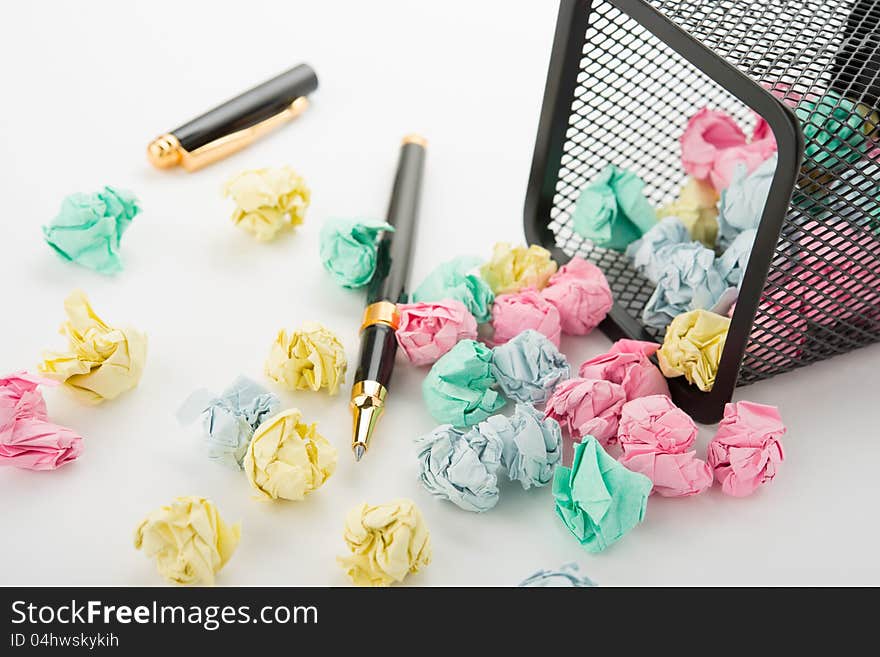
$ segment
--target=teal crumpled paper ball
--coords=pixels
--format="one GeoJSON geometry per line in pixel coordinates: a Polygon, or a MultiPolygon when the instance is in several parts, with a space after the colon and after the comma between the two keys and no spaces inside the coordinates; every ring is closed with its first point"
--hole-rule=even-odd
{"type": "Polygon", "coordinates": [[[373,277],[377,264],[377,235],[383,231],[394,231],[393,227],[386,223],[378,223],[355,219],[331,219],[324,223],[320,232],[320,258],[325,268],[342,287],[353,289],[367,285],[373,277]]]}
{"type": "Polygon", "coordinates": [[[440,423],[461,427],[470,426],[485,419],[504,406],[505,400],[492,387],[496,383],[491,371],[492,351],[481,343],[469,339],[460,341],[434,364],[423,382],[423,397],[430,413],[440,423]]]}
{"type": "Polygon", "coordinates": [[[632,172],[609,165],[592,181],[583,188],[577,200],[572,216],[573,228],[575,232],[600,247],[623,252],[630,243],[639,238],[656,223],[656,212],[643,193],[644,182],[632,172]]]}
{"type": "Polygon", "coordinates": [[[51,223],[42,227],[45,240],[62,259],[76,263],[103,274],[112,274],[122,270],[122,261],[119,253],[121,237],[140,210],[138,200],[131,192],[107,186],[100,192],[89,194],[75,193],[68,196],[63,200],[60,212],[51,223]]]}
{"type": "Polygon", "coordinates": [[[479,258],[463,256],[441,264],[424,279],[412,296],[413,302],[437,302],[446,299],[453,299],[462,302],[479,323],[487,322],[491,317],[491,308],[494,301],[494,295],[489,285],[476,273],[470,273],[482,262],[479,258]]]}
{"type": "Polygon", "coordinates": [[[831,169],[842,163],[853,163],[859,161],[869,148],[869,142],[864,130],[866,119],[861,116],[855,103],[829,90],[820,98],[814,102],[805,99],[800,101],[795,109],[795,114],[801,122],[803,133],[807,142],[805,150],[805,166],[815,165],[827,169],[831,169]]]}
{"type": "Polygon", "coordinates": [[[651,479],[641,474],[629,470],[608,454],[593,436],[587,436],[575,446],[572,467],[558,466],[554,472],[553,489],[557,514],[582,546],[590,552],[600,552],[620,539],[643,520],[649,495],[653,486],[651,479]]]}

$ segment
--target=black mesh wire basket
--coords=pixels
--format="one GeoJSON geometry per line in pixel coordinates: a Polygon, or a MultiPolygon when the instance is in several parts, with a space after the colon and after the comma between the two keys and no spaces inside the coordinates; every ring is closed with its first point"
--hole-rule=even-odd
{"type": "Polygon", "coordinates": [[[766,120],[778,143],[778,162],[741,286],[714,386],[710,392],[701,392],[680,377],[669,381],[675,402],[700,422],[718,422],[736,386],[749,384],[880,340],[880,4],[878,0],[561,0],[525,207],[525,230],[528,241],[548,247],[561,264],[577,254],[602,267],[615,295],[615,305],[601,328],[612,340],[624,337],[661,342],[665,331],[646,326],[638,318],[655,285],[641,276],[622,253],[597,247],[573,232],[571,214],[580,190],[609,163],[630,170],[646,181],[645,194],[656,207],[675,198],[683,181],[679,139],[690,117],[703,107],[725,111],[745,127],[754,123],[756,113],[766,120]],[[837,128],[860,134],[857,140],[830,139],[837,128]]]}

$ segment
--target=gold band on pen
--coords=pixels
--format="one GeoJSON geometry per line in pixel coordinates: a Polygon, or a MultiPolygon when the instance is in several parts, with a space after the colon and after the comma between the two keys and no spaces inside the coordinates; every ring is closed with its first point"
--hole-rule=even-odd
{"type": "Polygon", "coordinates": [[[369,326],[376,324],[384,324],[389,326],[396,331],[400,322],[400,317],[397,305],[388,301],[380,301],[370,304],[365,308],[360,331],[369,326]]]}
{"type": "Polygon", "coordinates": [[[242,149],[261,137],[303,113],[308,106],[308,99],[302,95],[280,112],[258,123],[210,142],[190,152],[183,148],[176,136],[171,133],[160,136],[148,146],[147,153],[149,161],[158,169],[167,169],[180,164],[188,171],[193,172],[242,149]]]}

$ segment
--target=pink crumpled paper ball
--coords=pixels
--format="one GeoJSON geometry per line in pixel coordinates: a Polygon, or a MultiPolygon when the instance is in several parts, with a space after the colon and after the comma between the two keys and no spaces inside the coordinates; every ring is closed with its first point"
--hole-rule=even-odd
{"type": "Polygon", "coordinates": [[[438,302],[421,302],[406,304],[399,304],[400,321],[396,334],[398,344],[410,362],[418,366],[432,364],[463,339],[477,339],[477,322],[464,304],[458,300],[446,299],[438,302]]]}
{"type": "Polygon", "coordinates": [[[583,378],[607,380],[623,386],[627,401],[650,395],[670,395],[667,381],[657,366],[649,358],[660,348],[659,344],[643,341],[621,339],[614,343],[608,352],[586,361],[580,366],[579,376],[583,378]]]}
{"type": "MultiPolygon", "coordinates": [[[[616,440],[620,413],[626,400],[623,388],[619,385],[608,381],[597,379],[576,378],[564,381],[558,384],[545,406],[545,418],[554,418],[569,438],[581,438],[587,435],[592,435],[605,447],[616,440]]],[[[571,439],[565,442],[564,458],[572,453],[571,439]]]]}
{"type": "Polygon", "coordinates": [[[612,294],[607,280],[600,268],[576,255],[550,278],[547,286],[540,294],[558,309],[561,321],[562,332],[571,335],[585,335],[591,332],[606,316],[613,304],[612,294]]]}
{"type": "Polygon", "coordinates": [[[82,450],[82,438],[72,430],[53,423],[49,420],[44,398],[38,389],[39,385],[59,385],[55,381],[32,375],[22,371],[0,378],[0,465],[11,465],[21,468],[35,470],[53,470],[77,458],[82,450]]]}
{"type": "Polygon", "coordinates": [[[743,163],[750,174],[777,150],[776,142],[766,122],[759,118],[756,125],[755,133],[751,142],[732,117],[720,111],[703,108],[691,118],[680,140],[683,167],[688,174],[701,181],[709,181],[718,193],[730,186],[737,163],[743,163]]]}
{"type": "Polygon", "coordinates": [[[726,404],[723,417],[715,436],[708,446],[708,463],[713,468],[716,479],[722,484],[722,490],[725,494],[741,497],[751,494],[760,486],[772,480],[776,474],[778,466],[784,459],[782,444],[779,438],[787,431],[776,407],[745,401],[726,404]]]}
{"type": "Polygon", "coordinates": [[[689,449],[694,445],[698,432],[697,426],[685,412],[675,406],[667,395],[652,395],[629,401],[623,406],[619,423],[618,437],[623,453],[619,460],[627,469],[647,475],[654,484],[652,492],[667,497],[691,496],[700,493],[710,487],[713,481],[713,472],[706,462],[696,458],[696,451],[689,449]]]}
{"type": "Polygon", "coordinates": [[[546,300],[534,288],[528,288],[516,293],[504,294],[496,297],[492,309],[493,343],[497,345],[504,344],[526,330],[532,329],[547,337],[558,349],[560,345],[561,331],[560,314],[555,305],[546,300]]]}

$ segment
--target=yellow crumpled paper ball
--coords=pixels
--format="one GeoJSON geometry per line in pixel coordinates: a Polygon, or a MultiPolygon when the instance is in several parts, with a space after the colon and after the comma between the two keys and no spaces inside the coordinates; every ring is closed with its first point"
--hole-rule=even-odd
{"type": "Polygon", "coordinates": [[[545,287],[549,279],[557,270],[557,263],[552,259],[549,251],[537,245],[511,247],[509,243],[495,243],[491,259],[480,268],[481,275],[495,295],[514,293],[528,287],[539,290],[545,287]]]}
{"type": "Polygon", "coordinates": [[[689,382],[696,385],[702,391],[707,392],[711,390],[714,384],[730,323],[729,318],[704,310],[694,310],[676,316],[667,328],[662,347],[657,353],[661,370],[666,377],[675,377],[684,375],[689,382]]]}
{"type": "Polygon", "coordinates": [[[60,328],[60,333],[68,338],[68,350],[62,352],[46,351],[38,368],[40,373],[47,377],[61,382],[81,401],[94,404],[114,398],[137,385],[142,375],[146,357],[147,343],[145,334],[131,328],[118,328],[107,325],[93,310],[84,292],[76,290],[63,302],[68,319],[60,328]]]}
{"type": "Polygon", "coordinates": [[[230,527],[224,522],[215,506],[207,499],[194,496],[176,498],[170,505],[163,506],[149,514],[136,529],[134,541],[135,548],[144,551],[148,557],[155,558],[159,573],[170,582],[180,584],[202,584],[213,585],[215,576],[229,560],[239,543],[241,532],[240,522],[230,527]]]}
{"type": "Polygon", "coordinates": [[[338,557],[338,561],[356,586],[388,586],[393,583],[402,581],[408,573],[415,573],[431,563],[430,534],[420,511],[411,500],[399,499],[386,504],[377,505],[361,504],[350,511],[346,518],[344,538],[352,555],[338,557]]]}
{"type": "Polygon", "coordinates": [[[337,451],[329,441],[317,433],[315,424],[308,425],[302,422],[302,413],[297,409],[288,409],[277,414],[261,423],[252,438],[244,458],[244,469],[249,482],[262,498],[300,501],[309,493],[320,487],[334,473],[337,462],[337,451]]]}
{"type": "Polygon", "coordinates": [[[302,177],[289,167],[248,170],[241,172],[228,181],[224,188],[224,195],[233,199],[237,206],[232,216],[233,223],[254,234],[259,241],[269,241],[274,239],[281,230],[301,224],[310,202],[310,191],[302,177]]]}
{"type": "Polygon", "coordinates": [[[660,208],[657,213],[658,219],[670,216],[678,217],[689,232],[692,239],[700,242],[709,248],[715,248],[719,227],[717,218],[719,213],[718,208],[719,195],[712,185],[691,177],[681,189],[679,198],[675,201],[660,208]]]}
{"type": "Polygon", "coordinates": [[[347,363],[343,345],[335,334],[317,322],[305,322],[301,329],[293,331],[289,334],[284,330],[280,330],[272,346],[265,367],[265,372],[272,380],[291,390],[303,390],[308,389],[316,391],[326,387],[330,395],[337,394],[340,386],[344,381],[347,363]]]}

